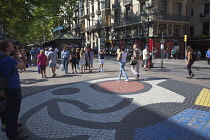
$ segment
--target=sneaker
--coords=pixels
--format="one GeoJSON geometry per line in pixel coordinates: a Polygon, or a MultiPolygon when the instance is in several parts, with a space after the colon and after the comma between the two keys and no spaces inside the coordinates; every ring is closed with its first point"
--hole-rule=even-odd
{"type": "Polygon", "coordinates": [[[129,82],[129,79],[126,79],[125,82],[129,82]]]}
{"type": "Polygon", "coordinates": [[[100,72],[100,69],[97,71],[100,72]]]}
{"type": "Polygon", "coordinates": [[[105,71],[103,68],[102,71],[105,71]]]}

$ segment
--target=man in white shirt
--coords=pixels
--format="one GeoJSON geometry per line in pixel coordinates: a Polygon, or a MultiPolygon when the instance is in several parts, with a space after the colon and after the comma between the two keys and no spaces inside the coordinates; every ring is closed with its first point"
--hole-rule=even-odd
{"type": "Polygon", "coordinates": [[[56,52],[54,52],[52,48],[49,49],[50,51],[47,57],[48,57],[49,65],[49,67],[53,68],[52,69],[53,77],[57,76],[56,75],[55,70],[56,72],[56,65],[58,58],[58,56],[56,52]]]}
{"type": "Polygon", "coordinates": [[[148,69],[148,60],[150,56],[149,52],[149,48],[147,46],[143,51],[143,56],[144,66],[143,70],[147,71],[148,69]]]}

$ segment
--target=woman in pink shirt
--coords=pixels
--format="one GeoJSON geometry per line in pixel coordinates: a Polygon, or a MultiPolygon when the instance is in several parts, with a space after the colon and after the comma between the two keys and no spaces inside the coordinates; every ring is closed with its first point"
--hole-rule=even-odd
{"type": "Polygon", "coordinates": [[[39,67],[41,72],[42,78],[46,78],[46,66],[48,62],[47,61],[47,56],[45,55],[45,51],[44,50],[40,50],[40,54],[38,56],[37,63],[39,67]]]}

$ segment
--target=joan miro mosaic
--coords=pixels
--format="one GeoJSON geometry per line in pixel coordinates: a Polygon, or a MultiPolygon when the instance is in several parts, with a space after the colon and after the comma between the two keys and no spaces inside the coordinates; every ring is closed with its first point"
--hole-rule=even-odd
{"type": "MultiPolygon", "coordinates": [[[[20,116],[25,128],[25,132],[34,140],[50,139],[63,140],[67,139],[84,140],[170,140],[187,140],[210,139],[210,89],[196,85],[186,83],[169,79],[163,79],[142,77],[139,81],[126,82],[122,80],[117,80],[114,78],[109,78],[80,82],[63,86],[57,87],[34,94],[23,98],[20,116]]],[[[5,134],[0,131],[0,137],[4,138],[5,134]]]]}

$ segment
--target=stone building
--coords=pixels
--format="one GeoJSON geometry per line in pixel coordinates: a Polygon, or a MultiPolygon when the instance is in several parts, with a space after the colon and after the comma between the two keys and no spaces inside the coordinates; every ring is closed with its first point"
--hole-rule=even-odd
{"type": "Polygon", "coordinates": [[[75,10],[75,16],[79,16],[75,23],[78,24],[79,30],[76,30],[85,40],[84,44],[90,44],[92,48],[97,47],[99,43],[101,47],[103,45],[110,54],[116,50],[117,46],[121,46],[124,45],[129,50],[135,42],[138,46],[142,50],[148,44],[152,52],[155,48],[159,53],[161,44],[164,44],[164,47],[170,49],[174,48],[179,50],[180,58],[184,58],[184,46],[185,46],[183,38],[186,33],[190,23],[190,19],[187,15],[187,0],[85,0],[85,2],[78,1],[78,6],[75,10]]]}
{"type": "Polygon", "coordinates": [[[205,57],[205,53],[210,46],[210,41],[209,37],[210,33],[210,0],[188,0],[188,13],[190,16],[190,23],[188,31],[188,40],[187,44],[192,46],[194,50],[200,50],[202,54],[202,57],[205,57]]]}

